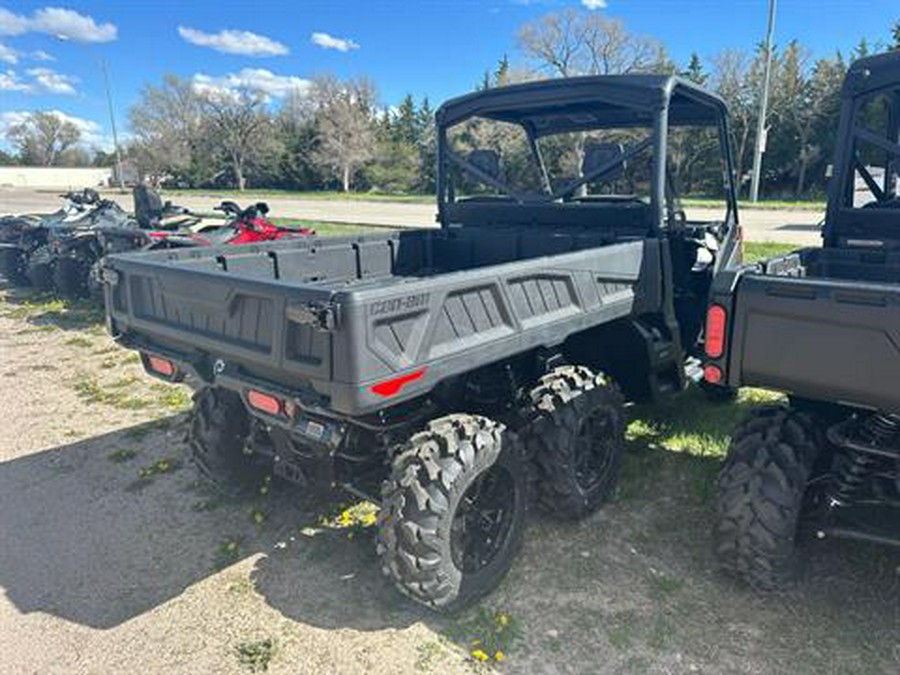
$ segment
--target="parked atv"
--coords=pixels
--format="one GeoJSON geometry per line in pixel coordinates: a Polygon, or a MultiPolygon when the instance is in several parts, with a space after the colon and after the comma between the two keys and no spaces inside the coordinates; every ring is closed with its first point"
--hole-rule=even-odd
{"type": "Polygon", "coordinates": [[[225,213],[230,219],[225,225],[204,227],[196,231],[176,233],[168,236],[160,237],[146,248],[153,250],[164,248],[181,248],[224,244],[237,245],[314,235],[316,230],[308,228],[289,228],[276,225],[266,218],[269,208],[265,202],[258,202],[244,209],[233,201],[223,201],[213,209],[225,213]]]}
{"type": "Polygon", "coordinates": [[[37,277],[32,268],[40,265],[49,271],[50,284],[60,296],[69,299],[92,297],[102,303],[102,290],[99,279],[99,263],[105,254],[155,248],[170,235],[185,233],[202,222],[201,217],[169,202],[163,203],[157,192],[146,186],[136,186],[133,192],[135,214],[133,218],[120,209],[119,217],[86,223],[84,227],[54,229],[49,234],[46,248],[30,267],[30,276],[37,277]]]}
{"type": "Polygon", "coordinates": [[[202,219],[184,209],[167,203],[153,217],[148,218],[144,194],[135,192],[136,215],[144,221],[133,221],[138,227],[94,227],[58,233],[51,236],[49,248],[54,257],[54,284],[58,294],[67,299],[90,297],[102,303],[101,261],[105,255],[133,251],[184,248],[225,244],[237,245],[290,238],[315,234],[314,230],[307,228],[294,229],[277,226],[265,218],[269,210],[267,204],[260,202],[242,210],[235,202],[226,201],[213,208],[231,217],[224,225],[201,225],[202,219]]]}
{"type": "Polygon", "coordinates": [[[29,261],[34,253],[46,245],[49,231],[54,228],[71,226],[94,218],[98,212],[105,209],[105,204],[98,193],[93,189],[87,188],[79,192],[69,192],[60,196],[66,200],[62,208],[52,214],[34,214],[12,215],[0,217],[0,274],[14,284],[29,284],[28,271],[29,261]]]}

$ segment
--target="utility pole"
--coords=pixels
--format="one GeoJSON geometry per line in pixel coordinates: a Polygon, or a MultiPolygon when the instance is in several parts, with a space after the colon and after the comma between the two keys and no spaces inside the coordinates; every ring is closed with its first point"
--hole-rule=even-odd
{"type": "Polygon", "coordinates": [[[773,43],[776,7],[776,0],[769,0],[768,26],[765,47],[766,52],[763,82],[754,151],[754,157],[751,180],[750,199],[754,203],[758,201],[762,162],[762,156],[765,150],[767,131],[766,120],[770,82],[773,51],[773,43]]]}
{"type": "MultiPolygon", "coordinates": [[[[120,148],[118,140],[117,129],[115,118],[112,94],[105,59],[94,55],[87,46],[84,46],[85,53],[98,64],[102,73],[106,96],[111,127],[113,138],[116,161],[115,171],[120,190],[124,192],[125,188],[120,148]]],[[[54,37],[63,42],[71,41],[69,37],[65,35],[57,35],[54,37]]]]}
{"type": "Polygon", "coordinates": [[[114,144],[114,148],[116,159],[116,175],[120,190],[124,192],[125,188],[120,148],[118,138],[114,111],[113,102],[106,63],[104,59],[100,58],[99,61],[104,79],[108,108],[114,144]]]}

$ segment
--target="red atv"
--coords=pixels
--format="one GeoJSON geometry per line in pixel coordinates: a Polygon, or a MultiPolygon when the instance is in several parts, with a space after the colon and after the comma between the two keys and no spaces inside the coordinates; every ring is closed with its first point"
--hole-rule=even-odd
{"type": "Polygon", "coordinates": [[[213,210],[225,212],[232,219],[225,225],[209,226],[192,233],[162,231],[149,233],[152,243],[146,248],[154,249],[227,244],[237,245],[314,235],[316,230],[308,228],[289,228],[276,225],[266,218],[269,208],[266,203],[258,202],[245,209],[241,209],[239,205],[231,201],[224,201],[213,210]]]}

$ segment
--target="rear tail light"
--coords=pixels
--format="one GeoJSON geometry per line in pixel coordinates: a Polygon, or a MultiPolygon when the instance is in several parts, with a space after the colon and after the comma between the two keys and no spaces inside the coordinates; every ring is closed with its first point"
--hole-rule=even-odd
{"type": "Polygon", "coordinates": [[[173,362],[157,356],[146,355],[146,361],[148,369],[157,374],[167,378],[172,378],[176,372],[176,368],[173,362]]]}
{"type": "Polygon", "coordinates": [[[705,351],[707,356],[714,359],[720,358],[724,352],[725,339],[727,324],[727,314],[725,309],[719,305],[711,305],[708,310],[706,323],[705,338],[705,351]]]}
{"type": "Polygon", "coordinates": [[[285,406],[283,401],[277,397],[257,390],[248,390],[246,393],[246,398],[248,405],[256,410],[272,416],[285,416],[285,406]]]}
{"type": "Polygon", "coordinates": [[[712,365],[705,365],[703,373],[705,381],[710,384],[717,385],[721,383],[723,378],[723,372],[718,366],[712,365]]]}

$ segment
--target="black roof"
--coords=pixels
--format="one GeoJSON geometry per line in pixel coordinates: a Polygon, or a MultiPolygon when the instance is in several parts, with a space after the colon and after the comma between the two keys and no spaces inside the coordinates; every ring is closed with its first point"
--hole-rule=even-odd
{"type": "Polygon", "coordinates": [[[449,100],[438,109],[436,117],[439,126],[449,126],[474,116],[530,126],[535,136],[607,127],[640,126],[651,124],[656,112],[668,106],[670,124],[714,124],[726,110],[725,103],[717,96],[704,90],[692,82],[676,76],[647,74],[574,77],[530,82],[485,90],[449,100]]]}
{"type": "Polygon", "coordinates": [[[896,87],[900,81],[900,51],[893,51],[857,60],[850,65],[842,90],[842,96],[850,98],[859,96],[888,87],[896,87]]]}

